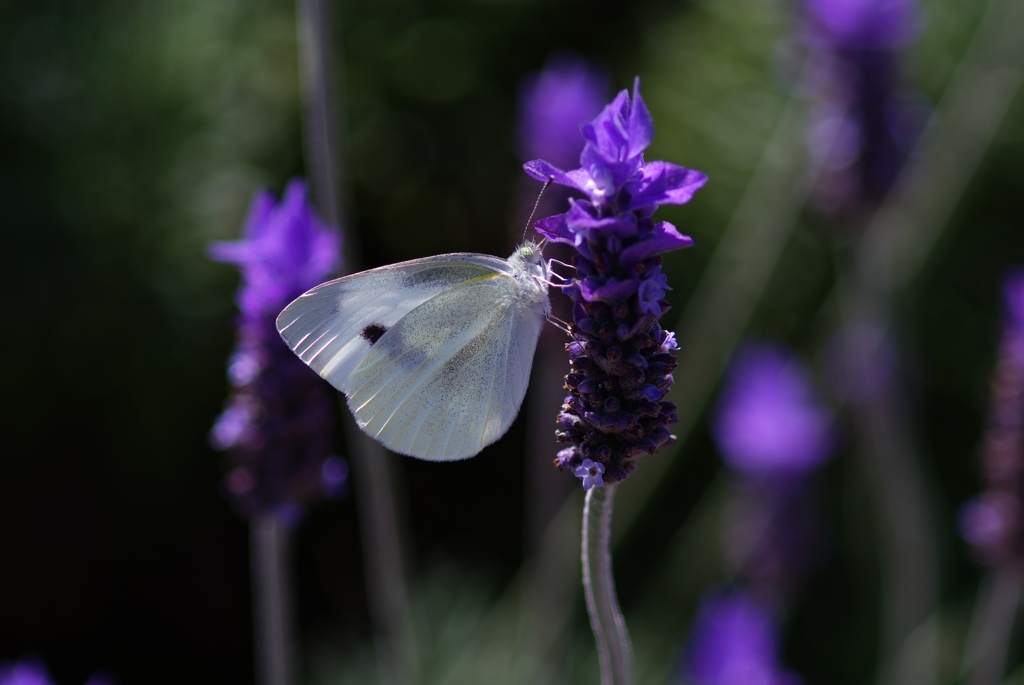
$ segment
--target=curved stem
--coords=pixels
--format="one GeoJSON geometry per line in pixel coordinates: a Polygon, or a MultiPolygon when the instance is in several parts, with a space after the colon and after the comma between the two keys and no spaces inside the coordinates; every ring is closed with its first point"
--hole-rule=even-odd
{"type": "Polygon", "coordinates": [[[611,513],[616,484],[610,484],[603,487],[592,487],[587,493],[584,509],[582,543],[583,580],[587,607],[596,642],[600,665],[602,685],[630,685],[633,681],[633,664],[632,649],[626,625],[619,606],[614,585],[610,548],[611,513]]]}

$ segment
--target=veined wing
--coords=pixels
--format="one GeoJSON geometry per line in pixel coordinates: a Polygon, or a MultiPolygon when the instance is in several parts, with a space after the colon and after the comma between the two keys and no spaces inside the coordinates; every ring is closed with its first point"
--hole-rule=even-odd
{"type": "Polygon", "coordinates": [[[430,460],[452,460],[472,456],[507,432],[522,403],[544,312],[525,306],[517,299],[519,283],[507,273],[492,273],[486,276],[470,279],[427,300],[401,318],[372,346],[350,378],[347,402],[361,428],[394,451],[430,460]]]}
{"type": "Polygon", "coordinates": [[[389,265],[337,279],[313,288],[288,305],[277,318],[277,328],[288,346],[307,364],[340,391],[348,392],[348,379],[380,338],[406,314],[439,294],[468,281],[510,271],[508,262],[493,256],[468,253],[454,253],[389,265]]]}

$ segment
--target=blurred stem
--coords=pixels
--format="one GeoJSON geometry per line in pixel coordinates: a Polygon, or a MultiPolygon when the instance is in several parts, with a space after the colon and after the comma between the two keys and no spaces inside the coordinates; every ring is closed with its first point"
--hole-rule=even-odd
{"type": "Polygon", "coordinates": [[[919,138],[885,203],[872,216],[857,247],[861,260],[870,270],[865,273],[865,278],[884,277],[893,291],[899,290],[919,274],[980,165],[984,155],[1010,109],[1024,79],[1024,41],[1019,39],[1024,26],[1024,4],[1018,0],[990,0],[937,108],[928,128],[919,138]]]}
{"type": "Polygon", "coordinates": [[[852,264],[834,292],[848,332],[855,331],[860,340],[844,340],[848,379],[859,380],[882,374],[885,385],[852,402],[865,441],[860,452],[878,495],[880,529],[887,540],[888,562],[883,622],[886,682],[908,683],[933,681],[937,634],[924,626],[938,595],[937,552],[932,510],[920,465],[913,455],[907,425],[905,401],[895,373],[884,379],[885,356],[894,352],[892,337],[894,301],[899,290],[919,274],[980,163],[1024,79],[1024,42],[1019,38],[1024,19],[1024,4],[1014,0],[991,0],[939,104],[930,131],[922,135],[885,203],[875,212],[855,248],[852,264]],[[930,630],[924,651],[909,648],[914,628],[930,630]]]}
{"type": "Polygon", "coordinates": [[[896,355],[896,345],[891,333],[891,294],[886,279],[866,280],[866,265],[860,262],[846,276],[841,335],[845,383],[854,387],[849,398],[858,439],[857,452],[868,481],[876,509],[878,529],[884,548],[882,616],[882,682],[921,685],[935,681],[936,634],[933,626],[926,635],[920,632],[938,602],[939,566],[937,534],[932,522],[937,520],[926,482],[926,476],[915,447],[896,355]],[[925,640],[924,651],[905,649],[909,637],[917,630],[919,640],[925,640]]]}
{"type": "Polygon", "coordinates": [[[630,685],[633,681],[633,662],[632,649],[626,625],[619,606],[615,590],[610,549],[611,513],[617,484],[611,484],[601,487],[592,487],[587,493],[584,507],[582,545],[583,581],[587,607],[596,642],[600,665],[602,685],[630,685]]]}
{"type": "Polygon", "coordinates": [[[250,540],[256,680],[257,685],[289,685],[293,682],[292,617],[291,586],[289,568],[290,532],[286,525],[272,515],[263,515],[250,521],[250,540]]]}
{"type": "Polygon", "coordinates": [[[394,484],[391,471],[392,457],[377,443],[360,431],[346,408],[344,414],[356,487],[356,497],[359,508],[364,567],[371,615],[376,633],[378,663],[382,681],[392,685],[417,682],[417,652],[405,578],[401,529],[398,523],[394,484]]]}
{"type": "Polygon", "coordinates": [[[350,227],[352,210],[347,191],[348,187],[347,165],[343,161],[344,108],[341,104],[341,95],[336,80],[336,66],[339,62],[334,48],[336,28],[331,2],[324,0],[297,0],[298,39],[299,43],[306,166],[313,197],[327,222],[339,228],[343,235],[342,263],[340,271],[344,274],[354,271],[360,252],[358,237],[350,227]]]}
{"type": "MultiPolygon", "coordinates": [[[[417,670],[417,655],[403,563],[404,529],[399,524],[399,510],[396,506],[394,475],[390,469],[391,455],[358,429],[347,410],[342,410],[356,488],[369,607],[375,630],[381,680],[396,685],[415,682],[417,670]]],[[[360,263],[358,239],[346,217],[351,214],[350,202],[346,202],[347,176],[343,155],[340,97],[335,74],[336,57],[334,47],[336,28],[332,12],[333,4],[327,0],[297,0],[299,43],[300,47],[306,159],[314,200],[328,223],[339,228],[343,234],[342,273],[351,272],[360,263]]]]}
{"type": "Polygon", "coordinates": [[[998,685],[1001,681],[1014,624],[1014,620],[1019,607],[1024,579],[1019,568],[1005,567],[993,569],[986,577],[979,591],[966,643],[966,647],[960,675],[971,674],[963,682],[973,685],[998,685]]]}

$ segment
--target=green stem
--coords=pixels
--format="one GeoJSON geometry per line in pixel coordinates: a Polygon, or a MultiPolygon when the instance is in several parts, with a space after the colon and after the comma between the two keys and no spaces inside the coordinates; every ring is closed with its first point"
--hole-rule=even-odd
{"type": "Polygon", "coordinates": [[[582,546],[583,580],[588,611],[597,646],[601,673],[601,685],[630,685],[633,681],[633,662],[632,649],[627,629],[616,595],[612,571],[610,547],[611,513],[616,484],[610,484],[603,487],[592,487],[587,494],[584,508],[582,546]]]}

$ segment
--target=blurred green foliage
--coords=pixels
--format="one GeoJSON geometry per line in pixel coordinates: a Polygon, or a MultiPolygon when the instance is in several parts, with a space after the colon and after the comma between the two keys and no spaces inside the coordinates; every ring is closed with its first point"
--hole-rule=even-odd
{"type": "MultiPolygon", "coordinates": [[[[294,6],[281,0],[61,1],[0,5],[0,202],[4,210],[3,301],[7,439],[0,462],[0,538],[4,545],[0,591],[0,661],[36,652],[61,682],[77,682],[101,666],[128,682],[237,682],[251,680],[245,526],[218,495],[221,458],[206,445],[206,433],[225,396],[224,361],[231,346],[235,273],[203,256],[207,241],[237,236],[253,191],[303,173],[294,6]]],[[[662,211],[698,244],[667,259],[676,321],[739,200],[790,95],[797,67],[791,6],[757,0],[655,1],[631,4],[497,0],[355,0],[338,5],[341,92],[353,214],[368,266],[453,250],[507,254],[520,227],[519,165],[513,137],[518,83],[556,51],[573,50],[607,69],[616,88],[626,88],[638,73],[657,128],[650,155],[706,171],[712,180],[691,205],[662,211]]],[[[915,401],[913,418],[942,518],[942,631],[953,645],[962,633],[979,577],[955,533],[954,510],[979,487],[975,462],[999,325],[998,284],[1007,267],[1024,262],[1020,199],[1024,191],[1024,103],[1019,96],[926,268],[899,301],[898,332],[915,401]]],[[[448,466],[403,461],[415,558],[416,617],[431,683],[498,682],[496,671],[515,681],[516,605],[510,598],[523,556],[522,434],[515,431],[477,460],[448,466]]],[[[616,575],[637,650],[641,682],[669,682],[700,593],[723,575],[717,525],[726,488],[709,435],[698,427],[616,557],[616,575]]],[[[834,538],[831,560],[792,614],[786,660],[812,683],[855,684],[873,677],[878,614],[877,532],[863,511],[871,494],[843,454],[824,473],[822,508],[834,538]]],[[[348,501],[313,512],[298,536],[297,563],[301,621],[314,683],[369,682],[373,668],[354,505],[348,501]]],[[[784,340],[824,367],[821,346],[832,323],[822,309],[836,274],[829,219],[808,210],[794,229],[749,331],[784,340]]],[[[908,55],[905,81],[931,103],[939,101],[979,18],[979,2],[928,0],[921,39],[908,55]]],[[[558,646],[560,682],[594,682],[596,670],[585,616],[577,595],[571,625],[558,646]]]]}

